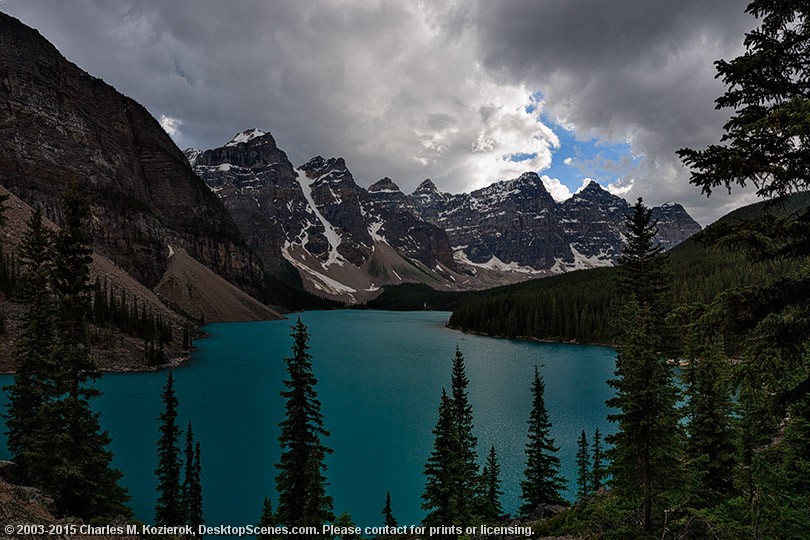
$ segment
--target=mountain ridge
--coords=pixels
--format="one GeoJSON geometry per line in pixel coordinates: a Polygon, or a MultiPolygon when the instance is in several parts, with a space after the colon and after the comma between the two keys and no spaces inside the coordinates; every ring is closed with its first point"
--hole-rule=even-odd
{"type": "Polygon", "coordinates": [[[0,112],[0,183],[27,202],[42,207],[45,215],[57,223],[61,223],[60,197],[67,185],[79,181],[88,185],[92,218],[90,227],[95,247],[149,288],[158,283],[168,264],[167,244],[179,245],[207,266],[255,295],[261,292],[262,271],[255,263],[233,220],[218,199],[194,173],[181,151],[144,107],[64,58],[59,51],[36,31],[0,11],[0,99],[5,105],[0,112]]]}
{"type": "MultiPolygon", "coordinates": [[[[555,202],[536,172],[527,172],[514,179],[497,182],[469,193],[453,194],[441,192],[430,178],[423,181],[411,194],[405,194],[391,178],[385,177],[363,189],[355,181],[343,158],[317,156],[296,168],[267,131],[253,128],[238,133],[222,147],[206,150],[188,149],[184,152],[197,173],[223,201],[260,257],[269,258],[279,253],[299,271],[309,291],[354,303],[374,297],[382,286],[404,283],[424,283],[436,288],[455,290],[480,289],[573,270],[615,264],[623,244],[623,224],[630,204],[593,181],[565,202],[555,202]],[[383,243],[390,248],[384,257],[374,254],[383,243]]],[[[653,209],[661,225],[660,242],[668,249],[701,229],[681,206],[673,203],[653,209]]]]}

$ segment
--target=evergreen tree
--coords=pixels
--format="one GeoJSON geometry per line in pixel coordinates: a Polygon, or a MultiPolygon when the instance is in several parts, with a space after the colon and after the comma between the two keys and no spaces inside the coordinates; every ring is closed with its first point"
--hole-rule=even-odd
{"type": "Polygon", "coordinates": [[[692,170],[690,181],[708,195],[720,185],[730,190],[733,185],[745,186],[750,183],[756,187],[759,196],[770,197],[807,189],[810,182],[807,172],[810,168],[810,135],[807,129],[810,100],[810,69],[806,60],[810,55],[810,9],[805,2],[794,2],[783,0],[755,0],[747,5],[746,12],[763,21],[759,28],[745,35],[745,53],[731,61],[719,60],[715,63],[717,75],[727,87],[726,93],[715,101],[717,110],[732,109],[733,113],[724,126],[724,133],[719,144],[713,145],[704,150],[680,149],[677,154],[692,170]]]}
{"type": "MultiPolygon", "coordinates": [[[[746,501],[745,514],[750,534],[757,537],[770,527],[769,536],[791,538],[796,506],[807,516],[808,492],[790,481],[785,469],[796,465],[790,457],[808,450],[797,436],[810,421],[806,404],[810,390],[810,272],[804,263],[795,274],[767,286],[734,289],[714,300],[706,309],[720,311],[740,345],[734,370],[739,412],[736,485],[746,501]]],[[[720,142],[703,150],[681,149],[677,153],[692,170],[690,182],[710,195],[715,187],[754,184],[758,194],[778,204],[790,192],[807,190],[810,184],[810,63],[810,6],[805,2],[754,0],[745,11],[761,21],[759,27],[745,35],[745,53],[729,61],[720,60],[715,63],[719,76],[728,88],[716,101],[716,108],[733,110],[720,142]]],[[[781,218],[770,216],[729,224],[706,237],[705,242],[717,247],[730,247],[747,252],[753,259],[801,261],[810,253],[810,207],[781,218]]]]}
{"type": "Polygon", "coordinates": [[[200,450],[200,443],[194,441],[192,424],[189,422],[186,432],[186,437],[184,453],[185,460],[184,477],[182,488],[182,504],[184,513],[186,518],[185,523],[193,526],[196,531],[197,526],[205,523],[203,516],[203,503],[201,477],[200,450]]]}
{"type": "Polygon", "coordinates": [[[391,499],[390,490],[386,494],[386,498],[384,507],[382,513],[384,519],[383,524],[388,527],[397,527],[398,523],[393,515],[391,503],[391,499]]]}
{"type": "MultiPolygon", "coordinates": [[[[272,507],[272,503],[269,497],[264,497],[263,502],[262,511],[259,522],[259,527],[265,529],[272,529],[276,527],[276,517],[272,507]]],[[[269,532],[263,532],[257,535],[257,540],[272,540],[279,537],[269,532]]]]}
{"type": "Polygon", "coordinates": [[[362,536],[353,531],[357,530],[357,526],[348,512],[342,512],[336,519],[334,525],[343,531],[347,531],[348,532],[338,534],[337,537],[341,540],[360,540],[362,536]]]}
{"type": "MultiPolygon", "coordinates": [[[[422,497],[422,509],[428,511],[422,523],[427,526],[463,526],[465,515],[462,509],[464,505],[460,501],[461,494],[465,491],[464,465],[460,459],[461,445],[454,405],[443,388],[438,413],[438,420],[433,430],[434,438],[433,449],[424,467],[426,482],[422,497]]],[[[458,535],[450,535],[453,539],[458,535]]]]}
{"type": "Polygon", "coordinates": [[[326,494],[325,456],[332,451],[323,444],[322,438],[330,435],[323,425],[322,409],[315,390],[317,380],[313,374],[308,342],[309,337],[306,326],[299,320],[292,326],[293,356],[285,359],[287,368],[288,379],[283,382],[288,389],[280,393],[285,399],[285,419],[280,423],[281,433],[279,440],[282,450],[276,480],[276,490],[279,495],[276,518],[279,523],[288,526],[319,526],[333,519],[332,498],[326,494]]]}
{"type": "Polygon", "coordinates": [[[64,222],[55,237],[53,267],[50,281],[54,307],[55,337],[52,352],[54,371],[50,394],[41,407],[43,433],[38,439],[41,446],[37,454],[42,458],[35,465],[38,471],[31,474],[41,483],[37,485],[50,494],[60,512],[85,519],[111,517],[121,514],[130,515],[126,504],[129,495],[119,484],[122,473],[112,467],[112,454],[108,448],[111,441],[109,434],[100,427],[99,414],[91,410],[89,401],[100,394],[92,385],[100,376],[89,350],[87,325],[91,316],[90,303],[92,288],[89,281],[90,241],[86,225],[89,214],[88,204],[76,184],[66,190],[62,202],[64,222]]]}
{"type": "Polygon", "coordinates": [[[482,470],[480,485],[479,499],[481,502],[479,510],[479,514],[482,519],[492,522],[498,519],[503,513],[500,499],[503,494],[500,487],[500,465],[498,462],[495,447],[496,446],[492,445],[488,454],[486,462],[482,470]]]}
{"type": "Polygon", "coordinates": [[[477,439],[473,434],[473,414],[468,395],[469,380],[466,375],[463,355],[457,345],[453,361],[451,383],[451,397],[460,445],[460,452],[458,459],[462,468],[462,481],[459,486],[460,510],[464,522],[468,523],[472,516],[479,473],[477,462],[477,439]]]}
{"type": "Polygon", "coordinates": [[[590,476],[591,480],[591,487],[594,492],[598,492],[604,485],[605,477],[606,474],[603,462],[603,453],[601,441],[601,434],[598,428],[596,428],[591,449],[592,463],[590,476]]]}
{"type": "Polygon", "coordinates": [[[78,186],[74,185],[67,190],[63,199],[64,223],[55,238],[54,245],[53,289],[55,294],[55,309],[57,329],[57,354],[60,358],[61,370],[59,383],[67,394],[73,398],[91,398],[99,395],[95,389],[87,387],[87,383],[96,379],[100,376],[88,349],[87,338],[87,324],[90,318],[93,289],[90,281],[91,241],[87,228],[89,216],[89,206],[78,186]]]}
{"type": "Polygon", "coordinates": [[[684,380],[687,398],[685,407],[687,440],[686,447],[687,464],[691,477],[691,503],[697,507],[711,506],[732,497],[735,454],[733,425],[734,413],[731,383],[731,363],[724,351],[724,337],[726,325],[723,314],[711,310],[706,311],[702,305],[679,311],[680,316],[689,320],[686,330],[686,352],[689,363],[684,370],[684,380]]]}
{"type": "Polygon", "coordinates": [[[578,501],[583,501],[592,493],[592,480],[591,478],[589,448],[585,431],[583,430],[578,441],[578,449],[576,457],[577,471],[577,492],[576,496],[578,501]]]}
{"type": "Polygon", "coordinates": [[[606,403],[619,412],[609,415],[609,420],[618,423],[618,432],[607,440],[614,445],[609,451],[611,482],[614,491],[632,508],[640,508],[640,520],[644,530],[651,531],[663,512],[669,491],[678,484],[675,475],[678,468],[680,433],[676,406],[678,394],[673,381],[672,369],[667,362],[667,344],[664,317],[667,312],[667,282],[666,261],[654,239],[657,231],[649,210],[639,198],[626,222],[627,244],[619,260],[617,279],[621,303],[615,378],[609,381],[617,394],[606,403]]]}
{"type": "Polygon", "coordinates": [[[181,431],[177,425],[178,407],[178,401],[175,394],[173,372],[169,370],[162,397],[164,404],[164,411],[159,415],[160,427],[160,437],[157,444],[158,464],[155,472],[158,482],[157,486],[158,496],[155,508],[155,525],[177,525],[186,523],[186,516],[183,510],[183,500],[181,488],[181,474],[180,441],[181,431]]]}
{"type": "Polygon", "coordinates": [[[781,535],[797,538],[810,531],[810,514],[807,510],[810,506],[810,395],[790,406],[790,420],[785,427],[784,438],[779,449],[781,454],[774,461],[780,469],[778,475],[781,492],[780,507],[775,517],[778,523],[785,523],[781,535]]]}
{"type": "Polygon", "coordinates": [[[533,404],[528,423],[528,442],[526,446],[526,459],[525,480],[521,482],[521,496],[523,503],[520,509],[520,513],[527,516],[531,515],[539,504],[564,504],[565,502],[560,492],[564,487],[565,480],[559,475],[560,461],[556,454],[559,450],[549,432],[551,427],[544,401],[544,393],[545,385],[536,365],[532,387],[533,404]]]}
{"type": "Polygon", "coordinates": [[[53,356],[55,329],[53,317],[53,298],[50,285],[52,266],[52,233],[43,225],[41,212],[38,208],[31,215],[28,221],[26,234],[18,247],[20,268],[19,282],[15,292],[16,298],[24,307],[20,318],[19,333],[14,346],[15,371],[13,384],[6,388],[9,397],[6,416],[7,444],[17,468],[18,480],[25,485],[43,485],[45,479],[37,475],[48,472],[37,466],[44,458],[37,453],[46,448],[49,437],[42,407],[52,395],[56,369],[53,356]]]}

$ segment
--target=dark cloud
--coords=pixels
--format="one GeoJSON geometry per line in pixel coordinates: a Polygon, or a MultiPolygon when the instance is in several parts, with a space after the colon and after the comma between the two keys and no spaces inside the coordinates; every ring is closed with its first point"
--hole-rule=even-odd
{"type": "Polygon", "coordinates": [[[540,1],[480,2],[464,22],[474,27],[480,54],[487,68],[514,82],[523,81],[542,90],[547,111],[582,136],[594,135],[604,140],[630,141],[635,154],[643,155],[630,196],[643,196],[655,204],[667,199],[683,201],[704,224],[734,205],[751,199],[748,193],[729,199],[719,193],[707,201],[687,182],[688,174],[673,152],[682,146],[702,147],[718,140],[728,113],[714,110],[714,100],[723,92],[723,85],[715,79],[714,60],[736,56],[742,51],[743,34],[754,26],[756,21],[744,13],[746,3],[738,0],[697,0],[654,2],[642,0],[548,0],[540,1]]]}
{"type": "Polygon", "coordinates": [[[739,0],[640,1],[566,0],[474,2],[342,1],[267,2],[262,0],[131,1],[81,0],[5,0],[0,8],[41,31],[66,57],[145,105],[158,118],[163,117],[179,145],[205,148],[222,145],[236,132],[252,126],[271,131],[297,166],[316,154],[345,156],[359,183],[367,185],[384,176],[390,176],[407,191],[429,176],[447,191],[464,190],[521,172],[519,167],[545,169],[558,142],[555,135],[522,108],[537,90],[543,94],[542,112],[584,137],[596,136],[607,142],[630,142],[633,152],[644,157],[628,171],[634,181],[630,196],[643,195],[651,204],[678,199],[704,224],[741,201],[740,197],[703,199],[686,181],[688,175],[673,154],[681,146],[701,147],[718,139],[725,116],[713,110],[713,101],[722,91],[711,62],[739,53],[744,32],[755,25],[739,0]],[[531,161],[516,163],[500,159],[507,154],[537,155],[531,161]]]}

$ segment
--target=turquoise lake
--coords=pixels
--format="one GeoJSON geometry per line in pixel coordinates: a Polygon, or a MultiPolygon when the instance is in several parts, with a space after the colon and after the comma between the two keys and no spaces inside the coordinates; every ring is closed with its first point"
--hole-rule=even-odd
{"type": "MultiPolygon", "coordinates": [[[[481,460],[494,443],[502,467],[503,509],[512,513],[518,508],[534,365],[540,366],[546,385],[545,400],[571,498],[574,491],[576,441],[583,428],[590,439],[597,426],[604,435],[616,430],[606,419],[606,401],[613,393],[606,383],[614,370],[615,350],[604,347],[519,341],[468,335],[445,328],[450,313],[435,312],[323,311],[300,314],[310,333],[311,354],[326,427],[332,434],[324,442],[335,451],[327,458],[329,487],[336,513],[347,511],[361,527],[381,525],[386,491],[391,491],[394,514],[401,524],[418,524],[424,515],[420,497],[424,483],[422,469],[431,449],[441,389],[448,386],[456,344],[464,354],[481,460]]],[[[275,506],[274,481],[279,451],[277,438],[284,405],[280,393],[285,375],[283,358],[291,354],[290,321],[214,324],[205,327],[210,337],[196,341],[192,360],[175,370],[181,428],[191,421],[201,443],[205,518],[209,525],[244,525],[257,523],[264,495],[272,498],[275,506]]],[[[160,397],[166,371],[142,373],[107,373],[97,385],[105,393],[93,403],[113,440],[114,464],[124,472],[124,483],[132,495],[131,505],[138,519],[151,524],[156,496],[154,474],[159,415],[163,407],[160,397]]],[[[0,435],[0,457],[8,458],[4,435],[0,435]]],[[[0,384],[10,384],[12,377],[2,374],[0,384]]]]}

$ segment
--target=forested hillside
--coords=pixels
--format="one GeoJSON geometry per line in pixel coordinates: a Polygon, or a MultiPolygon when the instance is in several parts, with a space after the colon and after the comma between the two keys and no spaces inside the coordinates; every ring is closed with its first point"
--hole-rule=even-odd
{"type": "MultiPolygon", "coordinates": [[[[467,331],[502,336],[557,340],[571,340],[593,343],[612,343],[615,329],[611,322],[614,316],[615,268],[602,268],[576,272],[497,289],[459,298],[437,295],[424,301],[433,301],[429,307],[454,309],[449,325],[467,331]]],[[[781,204],[757,203],[732,212],[693,239],[687,240],[669,252],[673,301],[676,306],[709,301],[718,293],[733,287],[749,285],[769,285],[796,270],[800,264],[797,260],[776,260],[753,262],[738,251],[701,245],[710,243],[716,232],[732,223],[764,215],[785,216],[810,206],[810,193],[800,193],[789,197],[781,204]]]]}

